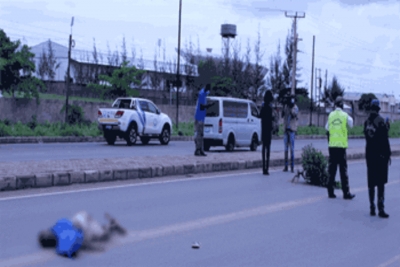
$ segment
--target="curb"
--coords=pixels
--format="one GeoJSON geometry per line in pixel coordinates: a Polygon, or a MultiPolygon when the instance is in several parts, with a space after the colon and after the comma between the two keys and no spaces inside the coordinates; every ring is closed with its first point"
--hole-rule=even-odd
{"type": "MultiPolygon", "coordinates": [[[[87,137],[89,136],[81,137],[72,136],[62,137],[52,137],[42,136],[38,137],[0,137],[0,144],[8,144],[31,143],[58,143],[81,142],[106,142],[103,136],[97,137],[87,137]]],[[[297,135],[296,139],[325,139],[328,138],[324,135],[297,135]]],[[[194,141],[194,136],[171,136],[170,141],[194,141]]],[[[364,139],[364,136],[349,136],[348,139],[364,139]]],[[[272,139],[274,140],[278,140],[283,138],[283,136],[273,136],[272,139]]]]}
{"type": "MultiPolygon", "coordinates": [[[[62,186],[80,183],[93,183],[119,180],[142,179],[146,179],[156,177],[183,175],[188,175],[202,173],[208,173],[224,171],[229,171],[260,168],[262,167],[262,160],[240,160],[238,161],[230,161],[209,163],[209,162],[196,164],[170,165],[159,165],[127,169],[88,170],[76,172],[77,171],[69,171],[53,173],[42,173],[19,176],[14,176],[0,177],[0,191],[6,191],[23,189],[28,188],[38,188],[58,186],[62,186]]],[[[365,158],[365,153],[354,153],[347,155],[348,160],[356,160],[365,158]]],[[[284,165],[284,159],[271,159],[270,166],[275,167],[284,165]]],[[[400,150],[393,150],[391,156],[400,156],[400,150]]],[[[295,164],[301,164],[301,157],[295,158],[295,164]]]]}

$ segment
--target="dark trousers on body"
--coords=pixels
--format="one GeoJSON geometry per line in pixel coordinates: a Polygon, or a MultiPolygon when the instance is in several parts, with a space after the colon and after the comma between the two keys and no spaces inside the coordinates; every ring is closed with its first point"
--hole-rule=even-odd
{"type": "MultiPolygon", "coordinates": [[[[381,184],[376,186],[377,188],[378,205],[378,209],[379,211],[383,211],[384,209],[384,189],[385,185],[383,184],[381,184]]],[[[371,209],[375,209],[374,199],[375,195],[375,186],[369,186],[369,197],[370,205],[371,209]]]]}
{"type": "Polygon", "coordinates": [[[337,166],[339,165],[341,183],[343,194],[345,195],[349,194],[349,183],[348,174],[347,170],[348,170],[347,164],[346,149],[344,148],[329,147],[329,163],[328,167],[329,177],[327,188],[330,195],[334,193],[335,178],[337,170],[337,166]]]}
{"type": "Polygon", "coordinates": [[[271,147],[271,139],[267,140],[265,140],[265,143],[263,140],[262,149],[262,153],[263,171],[264,173],[268,172],[269,168],[270,153],[271,147]]]}

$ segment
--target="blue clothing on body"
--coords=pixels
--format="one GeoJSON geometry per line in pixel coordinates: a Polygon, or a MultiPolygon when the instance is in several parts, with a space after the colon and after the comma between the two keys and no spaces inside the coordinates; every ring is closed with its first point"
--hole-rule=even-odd
{"type": "Polygon", "coordinates": [[[209,93],[209,92],[206,93],[204,88],[200,90],[196,107],[195,118],[196,121],[200,121],[204,122],[206,115],[206,109],[201,110],[200,107],[201,103],[202,105],[206,105],[207,104],[207,100],[206,98],[209,93]]]}
{"type": "Polygon", "coordinates": [[[58,254],[62,255],[66,255],[71,258],[72,255],[79,250],[82,245],[83,240],[84,236],[82,231],[74,226],[72,222],[67,219],[59,219],[56,223],[51,229],[55,235],[57,239],[57,245],[56,250],[58,254]]]}

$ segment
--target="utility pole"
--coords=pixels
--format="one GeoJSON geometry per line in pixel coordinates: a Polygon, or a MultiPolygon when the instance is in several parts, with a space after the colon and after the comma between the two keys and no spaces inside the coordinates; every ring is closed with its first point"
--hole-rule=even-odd
{"type": "Polygon", "coordinates": [[[310,108],[310,121],[309,126],[312,126],[312,117],[313,107],[312,109],[313,103],[313,82],[314,76],[313,78],[314,68],[314,63],[315,45],[315,34],[313,37],[313,42],[312,59],[311,78],[311,90],[310,97],[311,95],[310,108]]]}
{"type": "Polygon", "coordinates": [[[291,95],[293,96],[295,95],[296,81],[296,73],[297,49],[297,43],[298,39],[297,30],[297,18],[305,18],[305,14],[304,11],[302,16],[298,15],[298,11],[297,13],[296,11],[294,15],[288,15],[288,12],[285,12],[285,16],[287,17],[294,18],[293,24],[294,26],[294,34],[293,53],[294,63],[292,71],[292,82],[291,95]]]}
{"type": "MultiPolygon", "coordinates": [[[[321,70],[319,67],[318,72],[319,70],[318,85],[318,102],[320,105],[321,95],[321,89],[322,81],[321,74],[321,70]]],[[[319,125],[320,109],[319,110],[318,108],[318,127],[319,125]]]]}
{"type": "Polygon", "coordinates": [[[71,55],[72,37],[72,28],[74,21],[74,17],[72,17],[71,24],[71,33],[69,37],[69,42],[68,59],[67,72],[66,91],[66,100],[65,119],[65,123],[68,123],[68,114],[69,100],[69,96],[70,78],[70,65],[71,55]]]}
{"type": "Polygon", "coordinates": [[[181,29],[181,14],[182,4],[182,0],[180,0],[179,7],[179,18],[178,37],[178,53],[177,66],[176,85],[177,90],[176,99],[176,123],[177,131],[179,128],[179,98],[180,78],[180,49],[181,29]]]}

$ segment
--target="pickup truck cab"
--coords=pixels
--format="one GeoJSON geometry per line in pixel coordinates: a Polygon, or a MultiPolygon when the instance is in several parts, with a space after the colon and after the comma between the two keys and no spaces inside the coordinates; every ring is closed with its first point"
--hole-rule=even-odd
{"type": "Polygon", "coordinates": [[[168,115],[162,113],[158,107],[151,101],[147,99],[126,97],[122,97],[116,99],[113,103],[111,108],[100,108],[98,111],[98,125],[100,130],[102,130],[105,139],[109,145],[113,145],[118,137],[126,140],[128,146],[132,145],[136,143],[139,137],[142,143],[147,145],[151,138],[158,138],[161,144],[166,145],[169,143],[172,129],[172,122],[168,115]]]}

